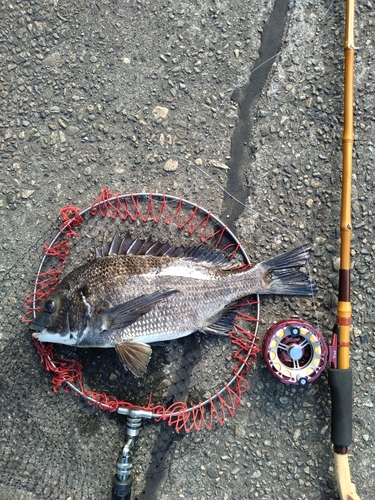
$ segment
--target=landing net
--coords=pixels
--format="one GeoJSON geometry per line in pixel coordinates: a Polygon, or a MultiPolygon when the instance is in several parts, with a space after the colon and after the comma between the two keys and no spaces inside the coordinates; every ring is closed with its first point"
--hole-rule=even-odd
{"type": "MultiPolygon", "coordinates": [[[[245,298],[239,305],[233,326],[227,337],[197,333],[159,346],[153,346],[153,352],[145,377],[137,379],[120,364],[114,349],[84,349],[34,341],[41,362],[51,374],[54,393],[61,387],[77,396],[83,397],[89,405],[94,405],[106,411],[166,421],[177,430],[210,429],[215,421],[222,425],[226,417],[233,416],[235,409],[241,402],[241,395],[247,388],[246,375],[259,350],[257,333],[260,313],[259,297],[245,298]]],[[[78,266],[94,257],[96,247],[111,240],[116,230],[123,236],[129,231],[133,238],[150,238],[176,245],[203,245],[219,248],[235,266],[248,267],[250,262],[242,245],[224,223],[203,208],[186,200],[165,194],[113,194],[105,188],[90,207],[82,210],[74,206],[63,207],[60,212],[63,222],[58,233],[49,244],[44,244],[44,254],[37,272],[33,290],[25,299],[26,312],[22,320],[29,322],[35,317],[41,303],[55,288],[60,279],[78,266]]]]}

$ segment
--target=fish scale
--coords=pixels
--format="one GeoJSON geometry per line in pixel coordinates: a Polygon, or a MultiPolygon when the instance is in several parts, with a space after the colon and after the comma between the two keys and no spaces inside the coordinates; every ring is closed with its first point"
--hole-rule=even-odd
{"type": "Polygon", "coordinates": [[[45,301],[31,326],[36,332],[32,335],[43,342],[54,342],[82,347],[115,347],[125,367],[130,369],[135,376],[142,376],[146,370],[151,353],[150,343],[176,339],[190,334],[197,330],[226,335],[232,324],[234,315],[234,303],[243,297],[254,294],[314,295],[316,288],[305,273],[297,270],[308,261],[311,249],[307,244],[258,264],[247,270],[232,268],[224,253],[216,249],[207,250],[201,247],[176,247],[151,241],[133,240],[128,236],[121,240],[116,234],[111,244],[104,246],[98,257],[93,261],[77,268],[65,277],[45,301]],[[150,248],[155,248],[155,252],[165,252],[160,256],[145,254],[117,254],[123,247],[138,252],[151,252],[150,248]]]}
{"type": "MultiPolygon", "coordinates": [[[[201,273],[209,277],[209,279],[190,279],[185,277],[155,276],[151,285],[144,277],[143,281],[139,277],[128,279],[126,290],[131,290],[139,288],[150,293],[167,288],[179,290],[180,292],[168,297],[154,307],[152,311],[139,318],[135,323],[124,329],[112,333],[109,337],[109,343],[118,340],[125,341],[130,339],[142,342],[151,342],[175,339],[193,332],[198,329],[202,329],[212,323],[209,319],[220,313],[227,304],[249,294],[249,283],[247,277],[240,274],[234,274],[225,276],[225,272],[212,272],[208,274],[202,265],[201,273]]],[[[113,294],[112,307],[133,298],[134,294],[130,295],[125,289],[113,294]]],[[[252,294],[257,291],[263,283],[259,279],[260,285],[256,286],[253,272],[253,279],[252,294]]]]}

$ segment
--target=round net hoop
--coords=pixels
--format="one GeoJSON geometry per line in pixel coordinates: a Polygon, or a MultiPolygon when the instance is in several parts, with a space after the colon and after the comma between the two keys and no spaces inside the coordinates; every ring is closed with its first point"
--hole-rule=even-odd
{"type": "MultiPolygon", "coordinates": [[[[26,312],[23,317],[23,322],[30,322],[36,315],[39,308],[38,304],[48,296],[56,286],[71,250],[73,240],[80,236],[78,232],[85,222],[85,218],[94,219],[99,214],[103,220],[126,222],[144,224],[151,221],[155,224],[163,223],[167,226],[175,225],[175,232],[184,230],[187,235],[198,235],[200,244],[208,243],[226,253],[230,259],[235,257],[240,259],[238,267],[245,268],[251,264],[242,245],[224,223],[205,209],[187,200],[170,195],[149,193],[113,194],[105,188],[91,206],[83,210],[73,206],[64,207],[60,212],[63,222],[59,231],[49,244],[44,244],[44,253],[36,274],[33,290],[25,299],[26,312]],[[51,259],[55,264],[46,265],[51,259]]],[[[57,357],[54,353],[54,344],[47,344],[34,340],[41,362],[47,370],[53,373],[52,383],[54,392],[63,386],[67,392],[73,391],[74,395],[83,397],[88,404],[96,406],[104,410],[132,416],[165,420],[177,430],[183,429],[188,432],[192,429],[199,430],[203,425],[210,429],[214,421],[224,424],[225,418],[233,416],[236,407],[241,404],[241,396],[248,386],[245,377],[259,350],[258,343],[258,329],[260,313],[259,295],[253,298],[246,298],[239,304],[234,321],[233,329],[228,332],[231,343],[236,349],[232,356],[235,363],[231,377],[228,381],[221,384],[221,388],[205,399],[189,404],[184,401],[174,402],[167,406],[153,403],[153,394],[149,395],[147,403],[142,405],[123,400],[105,393],[88,390],[84,387],[82,375],[82,365],[75,360],[57,357]]]]}

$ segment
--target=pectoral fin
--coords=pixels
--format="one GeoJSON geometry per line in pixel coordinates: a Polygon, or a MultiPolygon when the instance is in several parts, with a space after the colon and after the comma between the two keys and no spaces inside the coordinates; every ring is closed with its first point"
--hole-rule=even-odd
{"type": "Polygon", "coordinates": [[[134,342],[129,342],[127,343],[119,344],[115,346],[116,351],[119,357],[125,368],[131,371],[135,377],[141,377],[146,371],[147,367],[152,351],[151,347],[147,344],[134,342]]]}
{"type": "Polygon", "coordinates": [[[163,299],[179,291],[177,290],[160,290],[150,294],[141,296],[113,307],[102,313],[102,326],[103,330],[110,330],[124,328],[135,322],[142,316],[147,313],[159,302],[163,299]]]}

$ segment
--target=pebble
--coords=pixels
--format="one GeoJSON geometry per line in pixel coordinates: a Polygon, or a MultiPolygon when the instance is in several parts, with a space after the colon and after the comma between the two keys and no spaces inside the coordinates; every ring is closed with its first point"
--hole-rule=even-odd
{"type": "Polygon", "coordinates": [[[170,159],[168,160],[167,160],[163,167],[165,171],[172,172],[172,171],[176,171],[178,167],[178,162],[179,161],[170,159]]]}
{"type": "Polygon", "coordinates": [[[338,257],[333,257],[332,260],[332,266],[334,271],[339,271],[340,267],[340,258],[338,257]]]}
{"type": "Polygon", "coordinates": [[[75,126],[71,125],[68,125],[65,130],[66,135],[71,136],[73,136],[79,132],[79,128],[75,126]]]}
{"type": "Polygon", "coordinates": [[[210,478],[215,479],[218,477],[218,473],[217,473],[216,469],[212,468],[214,467],[209,467],[207,470],[207,474],[210,478]]]}
{"type": "Polygon", "coordinates": [[[51,67],[54,67],[58,65],[61,61],[61,56],[58,52],[47,56],[43,61],[44,65],[51,67]]]}
{"type": "Polygon", "coordinates": [[[294,441],[298,441],[300,437],[301,433],[301,430],[298,428],[294,431],[293,436],[294,441]]]}
{"type": "Polygon", "coordinates": [[[24,199],[28,199],[34,192],[34,190],[30,190],[26,189],[21,192],[21,198],[24,199]]]}
{"type": "Polygon", "coordinates": [[[165,107],[160,106],[156,106],[153,110],[154,115],[156,115],[161,118],[165,118],[169,112],[169,109],[165,107]]]}
{"type": "Polygon", "coordinates": [[[214,160],[209,160],[209,165],[213,167],[218,168],[225,170],[229,170],[230,168],[230,167],[223,163],[217,160],[216,160],[212,159],[214,160]]]}

